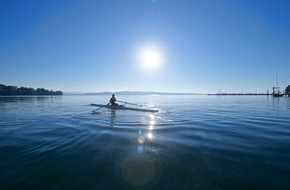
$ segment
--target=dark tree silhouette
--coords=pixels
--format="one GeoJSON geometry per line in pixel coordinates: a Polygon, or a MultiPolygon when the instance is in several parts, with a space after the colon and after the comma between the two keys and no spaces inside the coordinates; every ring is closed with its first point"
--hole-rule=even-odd
{"type": "Polygon", "coordinates": [[[285,94],[288,94],[289,97],[290,93],[290,85],[288,85],[285,90],[285,94]]]}
{"type": "Polygon", "coordinates": [[[32,88],[22,87],[18,88],[17,86],[8,86],[1,84],[0,85],[0,95],[4,96],[17,95],[63,95],[63,92],[59,91],[54,91],[50,90],[50,91],[43,88],[37,88],[36,90],[32,88]]]}

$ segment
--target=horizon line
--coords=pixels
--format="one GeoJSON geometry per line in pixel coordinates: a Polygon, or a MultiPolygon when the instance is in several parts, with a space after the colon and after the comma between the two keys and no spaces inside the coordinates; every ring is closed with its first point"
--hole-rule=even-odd
{"type": "Polygon", "coordinates": [[[108,95],[112,94],[129,95],[164,95],[168,94],[168,95],[172,94],[181,95],[190,95],[207,94],[209,93],[192,92],[168,92],[150,91],[102,91],[100,92],[63,92],[65,96],[65,94],[71,94],[88,95],[108,95]]]}

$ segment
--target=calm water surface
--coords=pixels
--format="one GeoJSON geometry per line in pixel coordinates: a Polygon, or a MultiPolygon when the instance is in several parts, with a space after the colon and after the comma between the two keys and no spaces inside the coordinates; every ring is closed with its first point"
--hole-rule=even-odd
{"type": "Polygon", "coordinates": [[[120,100],[143,104],[160,109],[160,113],[156,114],[132,111],[118,110],[113,111],[105,108],[92,112],[96,107],[89,106],[90,103],[107,103],[110,97],[100,96],[71,96],[49,97],[0,97],[0,189],[159,189],[286,189],[290,189],[290,98],[276,98],[261,96],[118,96],[120,100]]]}

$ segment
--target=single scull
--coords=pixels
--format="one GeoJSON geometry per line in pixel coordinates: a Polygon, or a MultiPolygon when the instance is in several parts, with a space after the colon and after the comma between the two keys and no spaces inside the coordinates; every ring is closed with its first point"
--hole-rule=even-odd
{"type": "Polygon", "coordinates": [[[91,106],[94,106],[108,108],[113,109],[128,110],[138,111],[149,112],[159,112],[159,110],[153,109],[136,108],[131,107],[127,107],[123,105],[114,106],[110,105],[96,104],[91,103],[91,106]]]}

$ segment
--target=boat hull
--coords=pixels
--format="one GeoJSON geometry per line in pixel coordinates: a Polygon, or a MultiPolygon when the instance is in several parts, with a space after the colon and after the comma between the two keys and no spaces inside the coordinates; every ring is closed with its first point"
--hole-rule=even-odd
{"type": "Polygon", "coordinates": [[[128,107],[121,105],[114,106],[110,105],[95,104],[91,103],[91,106],[94,106],[108,108],[112,109],[127,110],[137,111],[150,112],[159,112],[159,110],[151,109],[138,108],[128,107]]]}

